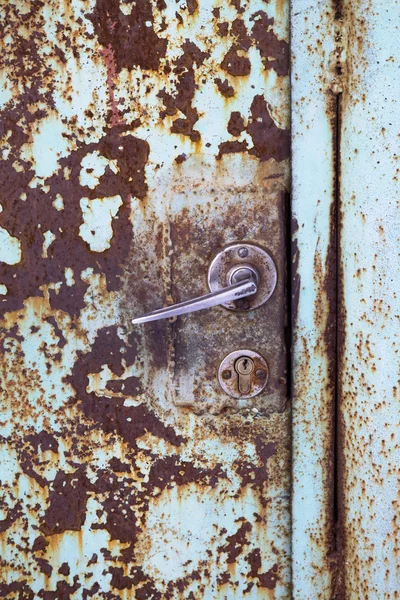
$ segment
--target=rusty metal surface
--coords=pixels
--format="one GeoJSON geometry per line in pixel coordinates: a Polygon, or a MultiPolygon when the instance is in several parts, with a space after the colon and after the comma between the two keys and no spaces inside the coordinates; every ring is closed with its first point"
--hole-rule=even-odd
{"type": "Polygon", "coordinates": [[[276,289],[266,304],[246,314],[217,309],[212,312],[202,311],[181,319],[174,329],[174,368],[173,377],[176,383],[174,402],[192,406],[193,410],[203,412],[207,410],[216,414],[229,407],[257,411],[261,414],[284,409],[287,399],[287,361],[285,351],[285,212],[282,182],[276,179],[285,176],[273,160],[269,170],[258,174],[252,169],[236,169],[242,176],[233,178],[230,167],[224,172],[221,168],[216,180],[201,192],[205,200],[211,196],[214,201],[211,209],[200,212],[197,206],[186,211],[184,222],[176,224],[172,235],[174,256],[172,275],[175,285],[175,299],[184,300],[207,291],[206,275],[209,262],[216,250],[233,241],[247,239],[264,246],[271,253],[278,272],[276,289]],[[225,394],[221,394],[216,374],[221,361],[230,351],[247,347],[261,353],[267,359],[270,375],[269,384],[262,394],[248,400],[236,400],[225,394]],[[266,188],[270,183],[269,174],[274,175],[274,187],[266,196],[266,188]],[[185,234],[188,241],[183,245],[181,241],[185,234]]]}
{"type": "Polygon", "coordinates": [[[334,593],[336,556],[333,507],[334,473],[335,374],[336,365],[335,344],[336,295],[335,290],[336,217],[335,212],[335,132],[337,80],[337,18],[335,2],[318,3],[301,0],[293,0],[291,4],[291,90],[292,112],[292,216],[293,252],[292,256],[293,338],[293,415],[292,520],[293,596],[298,599],[311,598],[331,599],[334,593]]]}
{"type": "MultiPolygon", "coordinates": [[[[189,343],[199,349],[203,338],[220,331],[225,314],[221,310],[186,331],[162,322],[143,330],[128,327],[133,314],[178,297],[180,289],[196,290],[213,250],[227,241],[253,236],[278,256],[283,244],[278,215],[284,208],[283,192],[288,186],[288,5],[280,0],[220,3],[205,2],[78,0],[71,2],[1,1],[2,32],[0,273],[2,370],[0,428],[1,473],[0,528],[0,596],[7,598],[128,598],[290,598],[289,447],[289,414],[285,404],[285,361],[282,334],[284,304],[274,309],[277,323],[274,346],[282,355],[271,360],[271,410],[224,411],[217,415],[177,406],[172,397],[175,369],[179,369],[189,343]],[[244,222],[251,216],[259,225],[244,222]]],[[[284,258],[279,263],[283,298],[284,258]]]]}
{"type": "Polygon", "coordinates": [[[340,379],[340,404],[341,492],[340,496],[341,536],[343,542],[344,598],[349,599],[367,598],[380,600],[399,598],[400,588],[399,540],[399,472],[400,456],[399,403],[399,289],[400,273],[399,250],[399,133],[400,129],[398,28],[400,20],[400,4],[396,1],[390,3],[359,1],[344,3],[344,13],[347,25],[346,66],[343,81],[341,144],[341,253],[342,257],[340,379]]]}

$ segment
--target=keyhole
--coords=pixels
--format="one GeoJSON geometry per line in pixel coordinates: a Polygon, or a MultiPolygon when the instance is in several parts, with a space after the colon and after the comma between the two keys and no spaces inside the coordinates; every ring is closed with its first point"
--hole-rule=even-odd
{"type": "Polygon", "coordinates": [[[253,373],[252,372],[254,368],[254,363],[252,359],[244,356],[244,357],[239,358],[236,362],[235,367],[235,369],[239,375],[249,375],[247,374],[253,373]]]}
{"type": "Polygon", "coordinates": [[[222,388],[226,393],[235,398],[250,398],[260,393],[266,387],[268,376],[268,366],[265,360],[260,354],[250,350],[235,351],[230,353],[221,363],[218,373],[219,382],[222,388]]]}
{"type": "Polygon", "coordinates": [[[235,369],[238,375],[238,386],[240,393],[245,394],[250,392],[251,388],[251,375],[254,369],[254,364],[253,360],[245,356],[238,359],[235,364],[235,369]]]}

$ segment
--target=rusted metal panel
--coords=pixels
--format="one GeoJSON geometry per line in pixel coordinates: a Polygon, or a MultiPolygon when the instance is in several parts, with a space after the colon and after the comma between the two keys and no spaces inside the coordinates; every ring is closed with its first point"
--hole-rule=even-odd
{"type": "Polygon", "coordinates": [[[341,224],[340,245],[342,261],[340,356],[340,398],[341,500],[340,507],[344,573],[344,598],[394,599],[400,595],[399,539],[399,472],[400,455],[399,408],[399,284],[400,278],[399,245],[399,153],[400,107],[398,26],[400,19],[400,6],[398,2],[357,2],[344,2],[344,14],[347,25],[346,66],[343,81],[341,144],[341,224]]]}
{"type": "Polygon", "coordinates": [[[334,487],[335,367],[336,269],[335,161],[337,70],[337,16],[334,2],[317,3],[300,0],[293,0],[291,7],[291,52],[292,156],[293,275],[292,286],[293,308],[293,437],[292,526],[293,594],[295,598],[332,598],[335,580],[334,487]]]}
{"type": "MultiPolygon", "coordinates": [[[[273,375],[269,410],[217,411],[217,415],[180,406],[171,399],[175,372],[185,355],[179,351],[180,329],[164,323],[133,330],[128,320],[143,308],[150,309],[197,285],[200,273],[217,246],[238,236],[256,236],[267,248],[272,238],[280,271],[280,299],[284,294],[283,237],[277,230],[289,179],[288,86],[288,5],[280,0],[224,3],[102,0],[59,2],[2,2],[2,159],[0,279],[2,296],[1,513],[1,595],[8,598],[285,598],[290,597],[289,446],[289,413],[286,407],[285,360],[282,333],[274,337],[273,375]],[[242,220],[250,216],[259,224],[245,226],[242,220]]],[[[217,308],[206,327],[220,329],[224,312],[217,308]]],[[[273,312],[279,328],[284,325],[284,302],[273,312]]],[[[201,319],[191,333],[194,347],[201,343],[201,319]]]]}

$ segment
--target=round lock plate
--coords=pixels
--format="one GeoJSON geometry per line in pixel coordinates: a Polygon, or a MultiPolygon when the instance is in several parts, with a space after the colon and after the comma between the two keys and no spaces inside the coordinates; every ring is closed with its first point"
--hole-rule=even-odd
{"type": "Polygon", "coordinates": [[[218,378],[220,385],[226,394],[234,398],[239,399],[251,398],[259,394],[265,389],[268,379],[268,366],[266,360],[258,353],[248,349],[240,349],[232,352],[225,357],[221,363],[218,372],[218,378]]]}
{"type": "Polygon", "coordinates": [[[210,264],[208,272],[208,285],[211,292],[216,292],[236,282],[245,269],[254,273],[255,277],[258,281],[258,289],[257,293],[249,297],[223,304],[225,308],[235,311],[248,311],[262,306],[271,296],[276,286],[277,280],[277,271],[273,260],[269,253],[263,248],[255,244],[247,243],[234,243],[227,246],[218,252],[213,259],[210,264]]]}

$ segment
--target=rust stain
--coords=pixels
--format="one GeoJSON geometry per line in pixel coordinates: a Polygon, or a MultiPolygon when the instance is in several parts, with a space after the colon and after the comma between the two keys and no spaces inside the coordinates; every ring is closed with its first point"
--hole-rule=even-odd
{"type": "MultiPolygon", "coordinates": [[[[151,0],[141,0],[130,7],[130,12],[127,16],[121,9],[120,4],[117,0],[98,0],[92,14],[88,17],[92,21],[97,38],[104,48],[113,48],[117,69],[130,68],[137,66],[144,70],[158,70],[161,58],[165,56],[167,48],[167,41],[159,36],[154,29],[153,7],[151,0]]],[[[165,9],[161,8],[161,12],[165,9]]]]}
{"type": "Polygon", "coordinates": [[[1,373],[0,450],[7,459],[0,499],[1,597],[40,598],[138,597],[160,599],[241,596],[267,597],[288,591],[288,526],[289,418],[286,408],[286,359],[282,335],[284,320],[284,257],[281,224],[282,189],[288,182],[289,133],[272,116],[287,111],[288,102],[264,99],[265,80],[255,85],[250,53],[257,51],[265,69],[286,78],[287,42],[274,35],[274,18],[238,1],[213,9],[191,0],[178,7],[160,0],[75,2],[58,7],[34,0],[27,6],[9,2],[3,8],[6,33],[2,62],[7,74],[0,133],[6,151],[0,165],[2,180],[0,226],[20,242],[20,261],[0,259],[1,373]],[[202,399],[201,384],[215,380],[213,364],[204,365],[205,345],[215,330],[228,339],[220,312],[213,323],[197,323],[191,345],[181,323],[155,323],[145,330],[131,328],[129,321],[135,311],[179,299],[188,270],[194,287],[204,285],[204,273],[212,252],[234,238],[272,244],[281,279],[269,320],[279,329],[274,338],[277,358],[265,337],[256,338],[267,347],[272,374],[267,406],[228,407],[215,389],[202,399]],[[205,369],[194,376],[195,406],[180,406],[169,397],[179,376],[188,372],[191,361],[205,369]],[[280,181],[278,187],[265,185],[270,176],[280,181]]]}
{"type": "Polygon", "coordinates": [[[208,52],[203,52],[192,42],[186,41],[182,47],[183,53],[176,61],[172,71],[177,77],[177,82],[175,91],[175,95],[168,94],[164,89],[159,92],[159,96],[163,101],[165,110],[161,112],[161,118],[176,115],[178,111],[183,114],[185,118],[178,117],[172,122],[171,132],[188,136],[194,142],[198,142],[200,138],[200,133],[192,128],[198,119],[198,112],[192,105],[192,103],[197,86],[195,82],[195,66],[200,67],[208,56],[208,52]]]}

